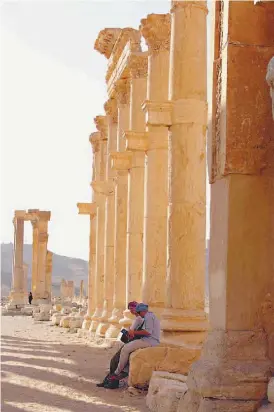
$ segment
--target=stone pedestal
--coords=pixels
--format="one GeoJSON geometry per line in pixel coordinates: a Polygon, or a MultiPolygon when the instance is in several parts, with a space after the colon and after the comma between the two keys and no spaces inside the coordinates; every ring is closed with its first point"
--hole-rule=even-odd
{"type": "Polygon", "coordinates": [[[143,105],[143,109],[146,117],[147,145],[145,168],[144,227],[144,241],[142,301],[148,303],[150,308],[160,316],[164,307],[165,293],[166,271],[167,227],[167,149],[168,127],[170,123],[169,106],[168,101],[169,50],[170,40],[170,14],[152,14],[141,20],[140,28],[148,46],[148,54],[149,52],[147,99],[143,105]]]}
{"type": "Polygon", "coordinates": [[[214,71],[212,135],[209,141],[209,174],[212,185],[211,194],[211,226],[209,271],[210,279],[210,318],[211,330],[206,340],[200,360],[192,365],[187,383],[190,392],[177,411],[210,411],[214,410],[246,412],[256,410],[260,401],[266,397],[270,369],[271,353],[268,343],[273,323],[273,306],[267,304],[268,295],[274,296],[273,273],[274,226],[273,212],[274,208],[274,188],[272,163],[267,161],[273,156],[273,146],[269,137],[273,132],[273,123],[268,89],[265,80],[265,70],[274,50],[273,41],[273,20],[274,2],[256,4],[252,2],[231,2],[225,1],[223,5],[218,2],[214,3],[216,16],[215,29],[217,34],[220,27],[226,28],[221,37],[221,43],[217,41],[214,48],[214,71]]]}
{"type": "Polygon", "coordinates": [[[202,343],[207,325],[206,315],[204,309],[205,293],[205,225],[206,177],[205,157],[206,145],[207,108],[206,99],[206,17],[207,13],[206,2],[202,1],[188,2],[172,1],[171,18],[171,30],[170,87],[169,96],[171,100],[171,124],[168,146],[168,244],[166,296],[165,310],[162,317],[163,338],[165,342],[179,344],[192,343],[193,337],[196,343],[202,343]],[[189,334],[184,332],[192,332],[189,343],[189,334]]]}

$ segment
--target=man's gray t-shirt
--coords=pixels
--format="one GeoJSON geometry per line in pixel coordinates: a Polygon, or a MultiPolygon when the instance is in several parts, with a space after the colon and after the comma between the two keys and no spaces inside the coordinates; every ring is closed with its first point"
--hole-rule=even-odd
{"type": "Polygon", "coordinates": [[[150,343],[152,347],[153,346],[157,346],[160,342],[160,322],[157,318],[153,312],[147,312],[144,318],[145,323],[144,321],[143,329],[150,333],[150,336],[146,336],[141,339],[143,340],[150,343]]]}
{"type": "Polygon", "coordinates": [[[144,324],[144,320],[141,316],[137,316],[134,320],[132,324],[129,329],[134,330],[136,330],[144,324]]]}

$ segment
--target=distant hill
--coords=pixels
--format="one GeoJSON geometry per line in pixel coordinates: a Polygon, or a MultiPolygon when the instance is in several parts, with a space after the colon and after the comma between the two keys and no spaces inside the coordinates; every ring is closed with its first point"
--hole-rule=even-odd
{"type": "MultiPolygon", "coordinates": [[[[75,284],[75,290],[76,294],[79,294],[80,281],[84,279],[85,291],[87,291],[88,269],[88,262],[82,259],[74,258],[53,254],[53,262],[52,285],[53,295],[59,295],[60,291],[60,285],[62,278],[69,280],[73,280],[75,284]]],[[[1,243],[1,296],[8,296],[11,287],[12,277],[12,263],[13,243],[1,243]]],[[[24,262],[29,265],[29,291],[31,284],[31,273],[32,251],[32,245],[28,244],[24,244],[24,262]]]]}

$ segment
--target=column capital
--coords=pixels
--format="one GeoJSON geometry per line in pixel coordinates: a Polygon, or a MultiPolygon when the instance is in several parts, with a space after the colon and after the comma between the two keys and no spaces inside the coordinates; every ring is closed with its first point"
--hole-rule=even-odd
{"type": "Polygon", "coordinates": [[[124,105],[129,103],[130,93],[130,83],[129,79],[119,79],[121,80],[117,80],[114,86],[114,96],[116,97],[118,105],[124,105]]]}
{"type": "Polygon", "coordinates": [[[111,165],[112,169],[119,171],[124,171],[130,169],[132,166],[132,153],[128,151],[126,152],[112,152],[110,153],[111,161],[111,165]]]}
{"type": "Polygon", "coordinates": [[[93,203],[77,203],[78,210],[78,214],[83,215],[89,215],[92,217],[94,217],[96,214],[97,206],[95,202],[91,202],[93,203]]]}
{"type": "Polygon", "coordinates": [[[94,122],[98,131],[100,132],[100,140],[107,140],[107,117],[105,116],[99,115],[94,118],[94,122]]]}
{"type": "Polygon", "coordinates": [[[142,34],[146,41],[150,53],[157,53],[161,51],[169,51],[170,47],[171,25],[170,14],[149,14],[146,18],[142,19],[139,28],[142,34]]]}
{"type": "Polygon", "coordinates": [[[208,12],[207,6],[206,5],[206,1],[199,1],[179,0],[171,0],[171,13],[173,13],[178,9],[182,9],[188,7],[194,7],[198,8],[202,10],[206,13],[208,12]]]}
{"type": "Polygon", "coordinates": [[[107,100],[104,105],[104,109],[107,115],[108,116],[109,116],[113,123],[117,123],[118,119],[117,101],[113,98],[111,98],[107,100]]]}
{"type": "Polygon", "coordinates": [[[99,194],[106,195],[106,196],[114,194],[114,186],[112,182],[108,181],[92,181],[91,184],[91,186],[94,191],[95,192],[99,194]]]}
{"type": "Polygon", "coordinates": [[[89,138],[90,144],[91,142],[93,152],[94,154],[98,152],[100,150],[100,146],[101,134],[100,132],[94,132],[90,134],[89,138]]]}
{"type": "Polygon", "coordinates": [[[148,132],[141,132],[128,131],[124,132],[123,137],[126,141],[126,150],[129,151],[147,151],[148,149],[148,132]]]}
{"type": "Polygon", "coordinates": [[[118,28],[106,28],[102,30],[99,33],[94,45],[94,49],[104,56],[108,59],[109,59],[112,53],[115,44],[122,31],[122,29],[118,28]]]}
{"type": "Polygon", "coordinates": [[[167,126],[165,127],[171,126],[172,122],[171,118],[172,114],[172,102],[170,101],[161,101],[163,102],[147,100],[143,103],[142,108],[146,115],[146,123],[147,125],[158,126],[167,126]]]}
{"type": "Polygon", "coordinates": [[[130,55],[129,62],[129,67],[131,78],[135,79],[148,77],[147,76],[148,70],[148,52],[144,52],[140,53],[133,53],[130,55]]]}

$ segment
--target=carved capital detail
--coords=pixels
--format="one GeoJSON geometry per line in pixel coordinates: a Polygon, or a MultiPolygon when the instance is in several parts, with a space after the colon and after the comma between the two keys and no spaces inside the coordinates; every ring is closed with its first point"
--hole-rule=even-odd
{"type": "Polygon", "coordinates": [[[94,154],[98,152],[100,149],[100,132],[95,132],[90,134],[89,140],[92,146],[92,149],[94,154]]]}
{"type": "Polygon", "coordinates": [[[117,40],[121,33],[122,29],[116,28],[105,28],[99,32],[99,34],[96,40],[93,48],[103,55],[108,59],[110,58],[112,51],[117,40]]]}
{"type": "Polygon", "coordinates": [[[115,96],[119,105],[124,105],[129,103],[130,93],[130,81],[127,79],[121,79],[117,81],[114,87],[115,96]]]}
{"type": "Polygon", "coordinates": [[[125,171],[131,168],[132,166],[132,153],[128,151],[126,152],[114,152],[110,153],[111,161],[111,165],[112,169],[119,171],[125,171]]]}
{"type": "Polygon", "coordinates": [[[142,78],[147,77],[148,69],[148,53],[142,52],[144,53],[132,53],[130,56],[129,66],[131,77],[136,79],[137,78],[142,78]]]}
{"type": "Polygon", "coordinates": [[[149,14],[146,18],[141,20],[140,30],[142,34],[145,39],[150,52],[153,53],[157,53],[161,51],[169,51],[170,47],[171,25],[170,14],[149,14]]]}
{"type": "Polygon", "coordinates": [[[113,123],[117,123],[118,119],[118,115],[117,104],[116,100],[112,98],[110,98],[104,105],[105,113],[106,111],[107,116],[109,116],[112,122],[113,123]]]}
{"type": "Polygon", "coordinates": [[[94,118],[94,122],[98,131],[100,132],[100,139],[102,140],[106,140],[107,138],[107,120],[106,116],[99,115],[101,116],[97,116],[94,118]]]}
{"type": "Polygon", "coordinates": [[[178,9],[194,7],[198,8],[202,10],[206,13],[208,12],[207,6],[206,5],[206,1],[198,0],[200,1],[178,0],[172,0],[171,3],[171,13],[173,13],[178,9]]]}

